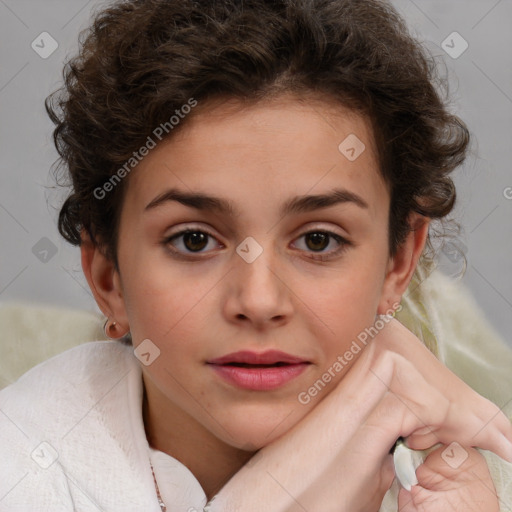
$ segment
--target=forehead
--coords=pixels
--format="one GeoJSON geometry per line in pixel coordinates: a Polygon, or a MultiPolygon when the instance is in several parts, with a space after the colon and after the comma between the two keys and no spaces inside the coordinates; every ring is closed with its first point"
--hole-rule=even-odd
{"type": "Polygon", "coordinates": [[[243,208],[249,198],[257,196],[261,204],[271,207],[274,201],[288,194],[305,194],[309,192],[322,192],[341,185],[366,198],[368,203],[386,207],[387,189],[379,171],[377,154],[370,122],[363,116],[332,102],[317,99],[305,100],[285,96],[277,99],[248,104],[236,100],[200,105],[184,122],[178,131],[158,144],[137,166],[130,177],[126,197],[133,204],[146,205],[166,187],[178,187],[225,197],[232,197],[243,208]]]}

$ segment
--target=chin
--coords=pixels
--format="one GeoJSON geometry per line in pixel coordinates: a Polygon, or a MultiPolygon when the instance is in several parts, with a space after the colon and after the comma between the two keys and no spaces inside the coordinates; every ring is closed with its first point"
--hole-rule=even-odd
{"type": "Polygon", "coordinates": [[[229,414],[229,420],[222,423],[223,429],[216,424],[214,434],[220,439],[227,444],[236,448],[248,451],[254,451],[264,447],[287,432],[305,416],[309,409],[297,403],[294,409],[290,407],[281,407],[276,412],[275,408],[263,410],[252,406],[250,411],[246,410],[233,412],[229,414]]]}

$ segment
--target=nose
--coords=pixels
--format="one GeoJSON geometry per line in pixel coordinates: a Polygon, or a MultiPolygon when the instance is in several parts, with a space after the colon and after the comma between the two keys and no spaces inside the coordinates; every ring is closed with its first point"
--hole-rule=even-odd
{"type": "Polygon", "coordinates": [[[229,322],[240,324],[250,324],[259,329],[263,329],[275,326],[283,325],[289,322],[293,312],[292,291],[281,266],[277,265],[276,259],[270,255],[271,249],[267,248],[255,260],[249,263],[237,255],[234,255],[234,263],[235,267],[229,275],[228,295],[225,302],[224,312],[229,322]]]}

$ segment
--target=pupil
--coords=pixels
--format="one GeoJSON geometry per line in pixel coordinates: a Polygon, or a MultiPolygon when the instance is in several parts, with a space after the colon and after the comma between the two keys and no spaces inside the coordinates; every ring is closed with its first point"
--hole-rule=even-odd
{"type": "Polygon", "coordinates": [[[320,250],[324,249],[329,244],[325,243],[328,242],[328,236],[324,233],[313,233],[306,235],[307,244],[310,249],[315,250],[320,250]],[[309,240],[313,243],[308,243],[309,240]]]}
{"type": "Polygon", "coordinates": [[[202,249],[206,246],[207,242],[207,237],[205,233],[199,232],[188,232],[183,235],[185,245],[189,250],[194,251],[198,251],[202,249]]]}

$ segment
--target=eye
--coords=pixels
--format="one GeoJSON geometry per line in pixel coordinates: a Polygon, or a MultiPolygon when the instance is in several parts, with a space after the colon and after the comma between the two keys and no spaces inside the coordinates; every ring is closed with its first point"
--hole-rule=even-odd
{"type": "Polygon", "coordinates": [[[207,252],[204,250],[211,247],[211,241],[216,239],[211,234],[203,230],[188,228],[165,238],[162,242],[167,247],[172,246],[171,251],[178,253],[184,254],[182,255],[207,252]]]}
{"type": "MultiPolygon", "coordinates": [[[[164,238],[161,243],[172,252],[177,257],[183,256],[183,257],[210,252],[217,245],[222,245],[212,234],[202,229],[191,228],[187,228],[164,238]]],[[[303,242],[296,242],[294,245],[300,249],[312,253],[309,258],[324,261],[336,256],[346,249],[351,244],[338,234],[329,231],[321,230],[316,230],[305,233],[296,240],[303,240],[303,242]],[[327,250],[330,246],[332,250],[327,250]]]]}
{"type": "Polygon", "coordinates": [[[350,243],[338,234],[329,231],[319,230],[315,230],[303,234],[296,240],[304,240],[303,243],[295,244],[299,249],[313,252],[318,254],[310,256],[312,259],[325,260],[335,256],[345,250],[350,243]],[[331,247],[330,251],[325,250],[331,247]]]}

